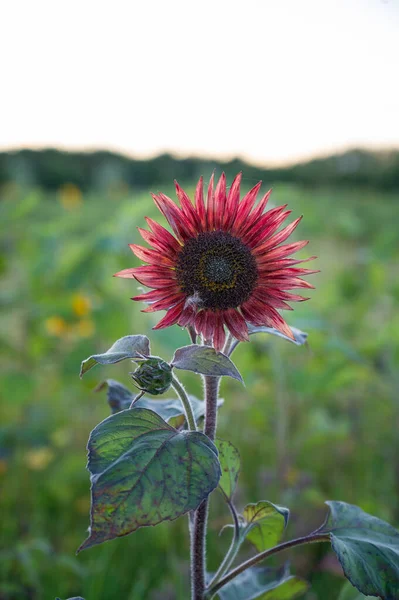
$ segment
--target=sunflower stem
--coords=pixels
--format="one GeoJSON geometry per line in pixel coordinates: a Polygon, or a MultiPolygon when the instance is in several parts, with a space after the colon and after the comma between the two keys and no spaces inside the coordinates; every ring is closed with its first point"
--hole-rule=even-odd
{"type": "MultiPolygon", "coordinates": [[[[195,513],[191,539],[191,570],[192,592],[192,600],[203,600],[206,587],[205,577],[206,567],[206,539],[209,499],[206,499],[200,506],[195,513]]],[[[217,402],[220,378],[208,376],[204,376],[204,381],[205,403],[206,403],[205,416],[204,432],[212,441],[215,439],[217,423],[217,402]]]]}
{"type": "Polygon", "coordinates": [[[273,555],[299,545],[321,542],[330,542],[330,534],[318,534],[317,532],[309,535],[282,543],[270,549],[264,551],[256,555],[238,566],[227,574],[214,585],[208,589],[203,597],[207,600],[212,598],[221,588],[247,569],[254,566],[273,555]]]}
{"type": "Polygon", "coordinates": [[[196,423],[194,415],[190,401],[188,395],[187,395],[183,386],[174,374],[172,377],[172,386],[176,392],[182,402],[184,408],[186,419],[188,426],[191,431],[196,431],[197,429],[196,423]]]}
{"type": "Polygon", "coordinates": [[[141,390],[133,399],[131,403],[129,409],[133,408],[135,403],[145,394],[145,391],[143,390],[141,390]]]}
{"type": "Polygon", "coordinates": [[[240,527],[237,512],[231,500],[226,499],[230,511],[233,518],[234,526],[234,534],[231,543],[230,547],[218,569],[208,586],[210,590],[217,583],[230,567],[234,560],[239,550],[241,544],[240,533],[240,527]]]}

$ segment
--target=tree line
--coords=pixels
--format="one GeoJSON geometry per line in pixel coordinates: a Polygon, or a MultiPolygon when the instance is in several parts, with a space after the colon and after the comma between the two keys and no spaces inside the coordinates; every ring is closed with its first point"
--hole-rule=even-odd
{"type": "Polygon", "coordinates": [[[184,182],[196,181],[201,174],[208,178],[213,169],[225,171],[230,181],[238,171],[243,171],[247,180],[255,182],[260,179],[267,183],[274,184],[280,182],[301,184],[308,186],[335,185],[373,187],[389,191],[399,189],[399,150],[375,152],[357,149],[284,167],[262,167],[249,164],[238,158],[225,162],[195,157],[185,158],[178,158],[166,153],[150,159],[137,159],[107,151],[83,152],[71,152],[54,149],[35,150],[22,149],[13,151],[0,153],[0,186],[14,181],[21,185],[38,186],[49,191],[58,189],[66,184],[74,184],[83,191],[120,184],[135,188],[146,188],[172,182],[172,178],[184,182]]]}

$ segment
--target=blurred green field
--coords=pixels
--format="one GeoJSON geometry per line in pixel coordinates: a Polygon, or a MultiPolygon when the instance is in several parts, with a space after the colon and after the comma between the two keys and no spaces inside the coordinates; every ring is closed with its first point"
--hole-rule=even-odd
{"type": "MultiPolygon", "coordinates": [[[[135,193],[121,187],[84,195],[70,185],[53,194],[9,185],[2,190],[0,200],[1,253],[0,257],[1,289],[0,346],[1,368],[0,446],[0,600],[43,600],[81,595],[87,600],[188,600],[188,543],[186,518],[154,528],[144,528],[125,538],[109,542],[75,556],[75,551],[85,537],[89,519],[89,475],[85,469],[87,440],[90,430],[109,413],[104,392],[94,393],[97,384],[110,376],[129,386],[129,363],[92,369],[81,382],[78,376],[81,359],[107,349],[119,336],[148,332],[160,316],[140,313],[140,306],[128,300],[138,289],[133,281],[112,278],[112,273],[138,264],[126,244],[140,241],[135,226],[144,226],[144,216],[155,213],[149,193],[135,193]]],[[[233,442],[241,453],[243,465],[236,501],[240,509],[248,502],[266,499],[291,507],[292,517],[287,534],[290,538],[315,528],[323,521],[325,499],[346,500],[399,527],[399,309],[399,205],[394,194],[337,189],[308,189],[278,184],[272,195],[273,205],[288,203],[294,217],[305,215],[296,236],[311,240],[308,253],[318,255],[312,299],[285,315],[291,324],[309,332],[309,346],[299,348],[272,336],[253,336],[250,344],[241,344],[233,357],[245,380],[246,388],[232,380],[223,382],[219,437],[233,442]]],[[[345,581],[326,544],[288,554],[295,572],[312,582],[306,600],[336,600],[345,581]]],[[[229,542],[228,533],[217,534],[230,517],[221,499],[215,495],[211,510],[208,557],[210,569],[215,568],[229,542]]],[[[176,328],[150,333],[154,353],[169,358],[176,346],[187,344],[186,333],[176,328]]],[[[181,376],[198,396],[202,388],[198,377],[181,376]]],[[[257,182],[243,178],[247,189],[257,182]]]]}

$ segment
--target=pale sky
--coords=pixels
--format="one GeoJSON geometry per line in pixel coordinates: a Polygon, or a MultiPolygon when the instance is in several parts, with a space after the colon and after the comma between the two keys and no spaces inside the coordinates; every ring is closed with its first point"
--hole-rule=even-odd
{"type": "Polygon", "coordinates": [[[168,150],[183,155],[196,154],[217,157],[239,156],[264,163],[291,161],[353,146],[399,147],[399,0],[146,0],[1,0],[0,11],[0,148],[59,146],[73,149],[106,148],[142,157],[168,150]]]}

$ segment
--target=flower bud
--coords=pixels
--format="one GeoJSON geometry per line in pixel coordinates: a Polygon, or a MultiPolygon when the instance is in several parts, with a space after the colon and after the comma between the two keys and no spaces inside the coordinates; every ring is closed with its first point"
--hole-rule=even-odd
{"type": "Polygon", "coordinates": [[[169,389],[172,381],[172,367],[160,358],[153,357],[143,361],[133,374],[131,373],[132,378],[136,384],[140,389],[153,395],[158,395],[163,393],[169,389]]]}

